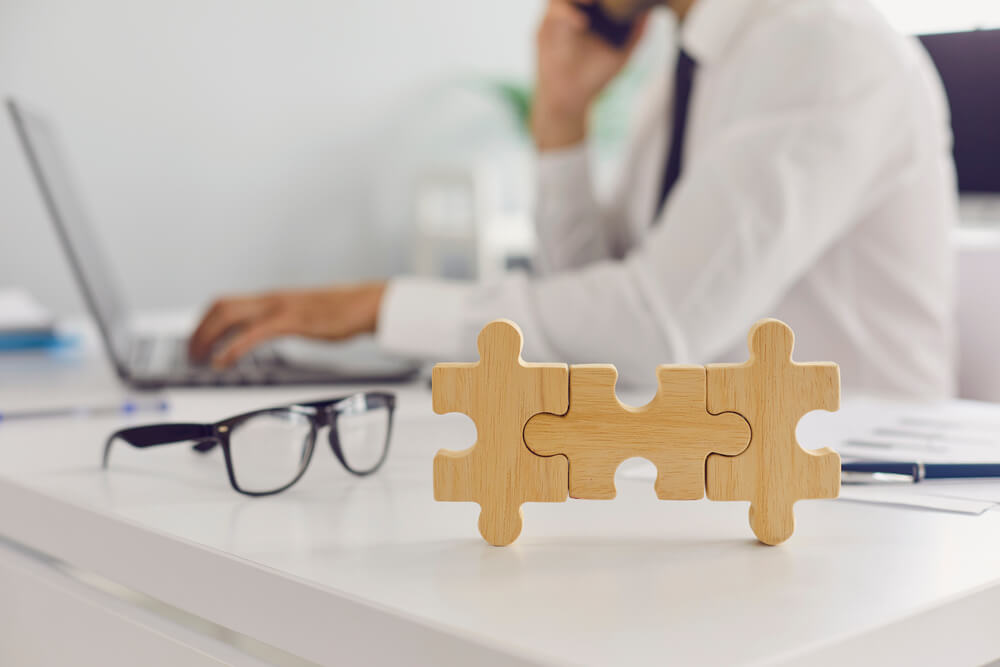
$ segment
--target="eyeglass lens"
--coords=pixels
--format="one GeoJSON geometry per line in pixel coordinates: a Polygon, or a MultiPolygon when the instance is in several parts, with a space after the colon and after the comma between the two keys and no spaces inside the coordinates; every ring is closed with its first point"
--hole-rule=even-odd
{"type": "Polygon", "coordinates": [[[287,408],[257,414],[244,420],[233,426],[229,434],[230,452],[233,475],[240,490],[252,493],[268,493],[282,488],[296,480],[305,468],[311,455],[315,437],[315,432],[310,417],[287,408]]]}
{"type": "Polygon", "coordinates": [[[338,414],[335,424],[336,433],[344,463],[353,472],[363,474],[370,472],[378,466],[385,454],[389,435],[390,421],[390,409],[384,405],[363,410],[346,410],[338,414]]]}

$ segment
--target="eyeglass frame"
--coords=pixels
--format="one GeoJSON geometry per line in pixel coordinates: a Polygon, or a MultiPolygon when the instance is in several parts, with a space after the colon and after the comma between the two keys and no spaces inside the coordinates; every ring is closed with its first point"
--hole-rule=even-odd
{"type": "Polygon", "coordinates": [[[388,392],[359,392],[332,399],[296,403],[246,412],[212,423],[168,422],[123,428],[112,433],[106,441],[102,461],[102,469],[108,468],[112,443],[119,439],[137,448],[193,442],[192,449],[205,455],[217,446],[222,448],[231,487],[239,493],[254,497],[274,495],[288,489],[302,478],[309,465],[316,447],[316,440],[321,428],[329,427],[328,441],[335,455],[345,469],[352,474],[361,477],[371,475],[381,467],[387,458],[391,436],[396,396],[388,392]],[[310,429],[307,438],[308,451],[297,475],[287,484],[277,489],[268,491],[253,491],[242,489],[237,481],[232,460],[230,437],[232,430],[247,420],[267,413],[284,413],[293,412],[309,419],[310,429]],[[343,454],[336,426],[338,417],[343,414],[358,414],[380,408],[388,408],[386,435],[381,457],[372,468],[362,471],[351,468],[343,454]]]}

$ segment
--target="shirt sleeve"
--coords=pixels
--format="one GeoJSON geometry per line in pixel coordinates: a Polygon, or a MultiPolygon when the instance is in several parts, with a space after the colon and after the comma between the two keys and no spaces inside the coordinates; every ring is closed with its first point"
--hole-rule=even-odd
{"type": "Polygon", "coordinates": [[[535,221],[538,243],[535,267],[538,274],[543,275],[582,267],[597,261],[622,258],[636,241],[631,221],[653,214],[645,209],[645,200],[634,197],[637,183],[654,177],[658,182],[660,174],[643,173],[650,151],[659,152],[665,142],[667,82],[657,77],[642,91],[629,115],[629,131],[623,157],[615,170],[615,176],[606,195],[599,197],[596,193],[589,151],[585,142],[563,149],[540,152],[536,160],[536,190],[535,221]]]}
{"type": "Polygon", "coordinates": [[[616,254],[618,227],[624,224],[619,212],[604,207],[595,197],[588,153],[585,142],[572,147],[542,152],[537,156],[537,184],[535,214],[538,248],[536,259],[538,274],[546,274],[583,266],[595,261],[612,257],[616,254]]]}
{"type": "MultiPolygon", "coordinates": [[[[843,236],[889,185],[904,177],[906,143],[891,71],[877,75],[872,67],[867,75],[823,80],[822,94],[801,91],[777,107],[769,97],[763,109],[747,109],[701,147],[674,188],[664,216],[635,249],[622,259],[608,258],[608,240],[593,228],[597,218],[587,218],[581,230],[560,241],[553,230],[574,228],[573,215],[593,215],[589,204],[571,214],[578,203],[567,201],[564,217],[550,219],[549,260],[558,267],[573,264],[574,268],[535,278],[514,275],[492,285],[395,282],[384,310],[378,336],[391,350],[439,359],[475,359],[476,333],[489,320],[504,316],[518,322],[525,334],[525,360],[614,363],[629,382],[650,383],[657,363],[701,363],[712,360],[742,339],[751,323],[769,312],[827,248],[843,236]],[[422,298],[420,313],[401,300],[422,298]],[[555,248],[562,242],[568,246],[557,255],[555,248]]],[[[579,155],[566,156],[573,169],[581,170],[579,155]]]]}

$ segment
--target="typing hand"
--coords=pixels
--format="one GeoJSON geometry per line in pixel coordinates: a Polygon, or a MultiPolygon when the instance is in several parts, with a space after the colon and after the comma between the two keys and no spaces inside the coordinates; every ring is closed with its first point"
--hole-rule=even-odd
{"type": "MultiPolygon", "coordinates": [[[[541,151],[573,145],[585,137],[586,117],[590,106],[604,88],[623,68],[645,28],[647,14],[643,14],[636,22],[625,46],[617,48],[590,30],[587,14],[569,0],[551,0],[537,32],[538,80],[532,115],[532,131],[536,144],[541,151]]],[[[590,4],[598,0],[575,0],[579,4],[590,4]]]]}
{"type": "Polygon", "coordinates": [[[356,285],[307,290],[279,291],[258,295],[225,297],[218,300],[209,308],[189,341],[189,355],[194,362],[210,361],[217,369],[229,366],[260,343],[282,336],[294,335],[327,340],[340,340],[364,333],[374,332],[385,283],[377,282],[356,285]]]}

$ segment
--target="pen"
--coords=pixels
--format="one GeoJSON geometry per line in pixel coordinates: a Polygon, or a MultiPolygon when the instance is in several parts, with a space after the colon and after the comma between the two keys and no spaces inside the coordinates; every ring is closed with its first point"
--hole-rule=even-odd
{"type": "Polygon", "coordinates": [[[881,482],[886,481],[903,481],[916,483],[926,479],[996,478],[1000,478],[1000,463],[934,463],[891,461],[858,461],[842,463],[843,481],[849,483],[881,482]]]}
{"type": "Polygon", "coordinates": [[[165,399],[145,400],[128,400],[116,404],[62,407],[4,412],[0,412],[0,422],[33,419],[64,417],[81,417],[127,415],[142,412],[166,412],[169,408],[169,404],[165,399]]]}

